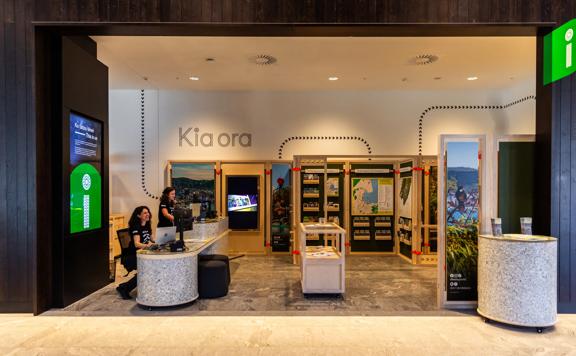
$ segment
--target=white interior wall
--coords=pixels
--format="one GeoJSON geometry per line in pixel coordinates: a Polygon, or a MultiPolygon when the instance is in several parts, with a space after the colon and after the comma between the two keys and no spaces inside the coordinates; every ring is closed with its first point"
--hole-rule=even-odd
{"type": "MultiPolygon", "coordinates": [[[[168,160],[265,160],[278,158],[278,148],[285,139],[294,136],[357,136],[366,140],[372,148],[372,154],[393,155],[416,155],[418,151],[418,119],[427,108],[438,106],[464,106],[503,105],[534,93],[534,86],[530,83],[520,83],[511,89],[499,91],[453,91],[319,92],[210,92],[145,90],[146,187],[151,194],[158,195],[164,186],[164,170],[168,160]],[[192,128],[187,137],[194,145],[194,127],[199,129],[198,135],[212,133],[214,146],[210,147],[190,147],[185,141],[179,146],[179,128],[192,128]],[[251,134],[251,147],[218,147],[217,140],[220,133],[251,134]]],[[[128,214],[136,205],[147,204],[156,216],[158,202],[145,194],[141,186],[140,105],[140,90],[110,90],[110,147],[111,212],[128,214]]],[[[535,100],[528,100],[503,110],[433,109],[424,115],[423,155],[436,155],[438,150],[438,135],[443,134],[486,134],[488,146],[485,155],[487,162],[496,162],[493,143],[498,136],[508,134],[533,134],[535,127],[535,100]]],[[[294,154],[368,154],[365,145],[355,140],[301,140],[288,142],[283,152],[283,159],[291,159],[294,154]]],[[[488,180],[484,186],[492,192],[494,182],[488,180]]],[[[486,202],[491,206],[495,195],[486,202]]],[[[209,143],[206,135],[203,142],[209,143]]],[[[248,143],[245,135],[243,143],[248,143]]]]}

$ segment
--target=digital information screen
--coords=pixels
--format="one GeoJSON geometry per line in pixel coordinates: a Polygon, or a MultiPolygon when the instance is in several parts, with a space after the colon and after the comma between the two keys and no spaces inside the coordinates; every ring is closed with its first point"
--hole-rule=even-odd
{"type": "Polygon", "coordinates": [[[228,195],[228,211],[230,212],[234,211],[235,212],[244,212],[257,211],[258,203],[258,195],[228,195]]]}
{"type": "Polygon", "coordinates": [[[71,112],[70,117],[70,194],[70,233],[77,233],[101,228],[101,206],[102,202],[101,185],[102,141],[102,123],[71,112]]]}
{"type": "Polygon", "coordinates": [[[227,208],[229,220],[229,227],[233,230],[253,230],[259,228],[258,196],[259,196],[259,176],[227,176],[227,208]]]}

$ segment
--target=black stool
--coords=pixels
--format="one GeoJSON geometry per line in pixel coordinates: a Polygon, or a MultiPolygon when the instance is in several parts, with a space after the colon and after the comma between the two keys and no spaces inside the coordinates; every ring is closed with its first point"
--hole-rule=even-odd
{"type": "Polygon", "coordinates": [[[225,262],[216,260],[200,260],[198,263],[198,280],[199,298],[218,298],[227,295],[228,291],[228,284],[229,284],[227,271],[228,269],[225,262]]]}
{"type": "Polygon", "coordinates": [[[213,260],[222,261],[226,263],[228,280],[228,285],[230,284],[231,280],[230,270],[229,261],[229,257],[225,255],[213,254],[209,254],[211,255],[199,255],[199,261],[208,261],[213,260]]]}

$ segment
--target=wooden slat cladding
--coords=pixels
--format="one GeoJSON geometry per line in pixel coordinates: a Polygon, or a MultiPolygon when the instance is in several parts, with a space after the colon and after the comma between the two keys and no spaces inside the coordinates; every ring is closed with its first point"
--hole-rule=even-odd
{"type": "Polygon", "coordinates": [[[0,194],[0,282],[0,311],[32,311],[32,278],[33,244],[36,230],[35,209],[35,124],[32,97],[32,78],[31,53],[33,41],[31,27],[27,24],[32,14],[31,1],[3,1],[1,8],[2,21],[0,48],[0,61],[3,65],[0,76],[0,194]]]}
{"type": "MultiPolygon", "coordinates": [[[[3,21],[0,30],[0,129],[0,310],[31,311],[34,271],[45,271],[37,279],[45,279],[48,274],[45,265],[50,258],[46,231],[36,232],[37,225],[46,224],[45,215],[37,219],[37,212],[49,206],[51,182],[42,180],[49,162],[42,161],[49,138],[42,138],[50,124],[50,115],[39,115],[37,120],[34,103],[33,89],[40,96],[50,88],[34,87],[35,66],[32,61],[34,57],[34,36],[32,22],[75,23],[162,23],[309,24],[460,24],[561,23],[576,16],[576,1],[572,0],[346,0],[128,0],[4,0],[0,5],[0,16],[3,21]],[[37,242],[39,251],[38,258],[33,252],[37,242]]],[[[561,311],[576,310],[576,221],[576,161],[576,108],[576,76],[553,85],[548,105],[538,100],[538,106],[553,113],[538,117],[540,143],[545,145],[543,152],[551,159],[551,200],[549,229],[560,238],[560,284],[559,294],[561,311]]],[[[35,302],[38,313],[50,305],[50,297],[38,296],[35,302]]],[[[288,26],[279,33],[303,34],[312,30],[288,26]]],[[[45,293],[50,287],[47,281],[36,283],[37,294],[45,293]]],[[[217,30],[221,34],[232,30],[207,28],[205,35],[217,30]]],[[[344,36],[351,29],[344,27],[333,32],[344,36]]],[[[160,35],[162,30],[148,28],[146,33],[160,35]]],[[[251,29],[254,35],[263,35],[261,28],[251,29]]]]}
{"type": "Polygon", "coordinates": [[[559,260],[558,273],[560,282],[558,291],[559,309],[565,311],[574,311],[576,302],[576,169],[576,76],[571,76],[554,84],[553,120],[552,131],[552,185],[551,234],[559,238],[558,248],[559,252],[559,260]]]}
{"type": "Polygon", "coordinates": [[[129,0],[49,0],[37,2],[36,21],[124,22],[223,22],[262,23],[451,23],[478,23],[547,22],[561,19],[573,10],[573,0],[534,0],[530,1],[516,0],[368,0],[347,1],[343,0],[304,0],[300,1],[284,0],[273,1],[265,0],[149,0],[142,1],[129,0]]]}

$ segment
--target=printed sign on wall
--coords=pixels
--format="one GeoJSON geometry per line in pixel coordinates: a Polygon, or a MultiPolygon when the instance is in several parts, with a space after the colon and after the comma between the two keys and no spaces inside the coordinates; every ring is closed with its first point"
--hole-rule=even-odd
{"type": "Polygon", "coordinates": [[[477,266],[478,244],[479,206],[480,193],[479,178],[479,142],[448,142],[446,147],[446,253],[447,297],[448,301],[472,301],[477,300],[477,266]]]}

